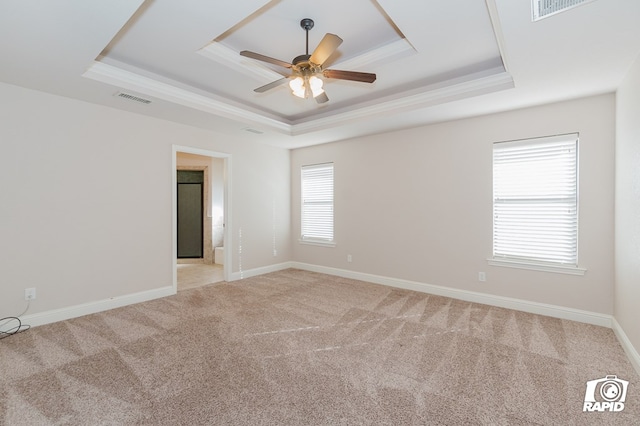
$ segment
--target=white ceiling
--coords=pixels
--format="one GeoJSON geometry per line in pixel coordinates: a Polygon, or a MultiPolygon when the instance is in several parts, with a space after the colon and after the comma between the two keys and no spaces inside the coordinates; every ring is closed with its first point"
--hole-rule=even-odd
{"type": "Polygon", "coordinates": [[[238,3],[210,0],[95,0],[13,0],[0,2],[0,81],[213,130],[240,138],[292,148],[402,128],[614,91],[640,52],[640,0],[597,0],[533,23],[530,0],[244,0],[238,3]],[[344,41],[328,62],[329,68],[377,73],[374,84],[325,79],[325,89],[331,101],[322,105],[292,96],[286,84],[259,95],[252,90],[288,74],[287,69],[240,56],[240,50],[249,50],[288,62],[305,52],[305,33],[298,24],[302,18],[312,18],[316,24],[309,34],[310,54],[326,32],[339,35],[344,41]],[[152,101],[147,105],[113,96],[120,91],[152,101]]]}

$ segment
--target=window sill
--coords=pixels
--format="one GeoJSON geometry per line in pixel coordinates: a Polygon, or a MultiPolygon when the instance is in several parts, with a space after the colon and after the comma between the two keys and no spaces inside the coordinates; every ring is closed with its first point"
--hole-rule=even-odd
{"type": "Polygon", "coordinates": [[[317,240],[308,240],[300,239],[298,240],[300,244],[317,246],[330,247],[334,247],[336,246],[335,242],[331,241],[331,242],[327,241],[317,240]]]}
{"type": "Polygon", "coordinates": [[[492,258],[487,260],[489,265],[494,266],[514,268],[538,271],[576,275],[582,276],[586,273],[586,269],[574,266],[558,265],[547,263],[543,263],[529,262],[521,260],[509,259],[498,259],[492,258]]]}

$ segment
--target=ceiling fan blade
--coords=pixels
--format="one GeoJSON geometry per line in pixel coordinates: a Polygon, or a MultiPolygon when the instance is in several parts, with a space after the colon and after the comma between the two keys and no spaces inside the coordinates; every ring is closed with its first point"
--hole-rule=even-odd
{"type": "Polygon", "coordinates": [[[276,59],[250,51],[245,50],[240,52],[240,55],[250,58],[277,65],[287,68],[291,68],[293,64],[276,59]]]}
{"type": "Polygon", "coordinates": [[[359,82],[372,83],[376,80],[376,74],[372,73],[357,72],[351,71],[347,71],[327,69],[323,71],[323,76],[327,78],[331,78],[345,80],[355,81],[359,82]]]}
{"type": "Polygon", "coordinates": [[[335,51],[338,47],[343,41],[340,37],[334,34],[328,33],[327,32],[311,56],[309,60],[313,63],[321,66],[335,51]]]}
{"type": "Polygon", "coordinates": [[[261,93],[263,93],[269,90],[279,86],[287,82],[289,79],[288,77],[284,77],[284,78],[276,80],[270,83],[260,87],[254,89],[254,92],[261,93]]]}
{"type": "Polygon", "coordinates": [[[318,104],[321,104],[326,102],[330,100],[329,99],[325,92],[322,93],[314,98],[318,104]]]}

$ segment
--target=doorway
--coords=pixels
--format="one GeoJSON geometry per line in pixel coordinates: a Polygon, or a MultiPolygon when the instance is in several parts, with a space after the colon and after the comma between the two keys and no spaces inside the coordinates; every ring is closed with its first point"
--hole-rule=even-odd
{"type": "Polygon", "coordinates": [[[230,208],[231,188],[230,175],[231,155],[196,148],[174,145],[172,155],[173,192],[172,203],[173,231],[173,284],[175,291],[220,281],[229,281],[231,273],[231,257],[233,242],[230,233],[230,208]]]}

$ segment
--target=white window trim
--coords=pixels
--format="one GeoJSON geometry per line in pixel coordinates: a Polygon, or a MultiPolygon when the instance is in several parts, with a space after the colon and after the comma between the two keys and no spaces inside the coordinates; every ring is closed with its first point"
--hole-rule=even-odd
{"type": "Polygon", "coordinates": [[[302,239],[302,238],[297,241],[301,244],[314,246],[335,247],[336,245],[335,241],[318,240],[314,239],[302,239]]]}
{"type": "Polygon", "coordinates": [[[586,269],[577,266],[538,262],[519,260],[511,258],[508,259],[492,258],[487,259],[487,263],[492,266],[504,267],[521,269],[545,272],[559,273],[566,274],[583,276],[586,272],[586,269]]]}

